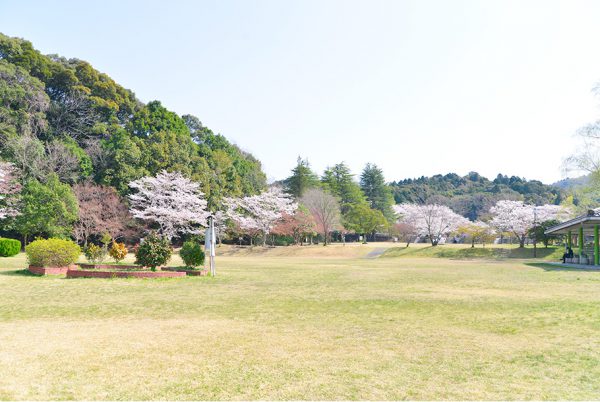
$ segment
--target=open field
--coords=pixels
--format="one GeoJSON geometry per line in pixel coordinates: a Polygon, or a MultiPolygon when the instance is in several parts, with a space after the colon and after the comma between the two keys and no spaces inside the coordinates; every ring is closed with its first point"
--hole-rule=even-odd
{"type": "MultiPolygon", "coordinates": [[[[0,261],[0,399],[519,399],[596,399],[600,398],[600,272],[566,270],[499,255],[464,255],[465,246],[413,247],[414,254],[392,248],[379,258],[364,258],[373,251],[383,252],[390,244],[351,245],[343,246],[244,250],[222,247],[217,278],[195,277],[163,280],[38,278],[19,272],[26,266],[23,255],[0,261]]],[[[510,255],[523,252],[507,248],[510,255]]]]}

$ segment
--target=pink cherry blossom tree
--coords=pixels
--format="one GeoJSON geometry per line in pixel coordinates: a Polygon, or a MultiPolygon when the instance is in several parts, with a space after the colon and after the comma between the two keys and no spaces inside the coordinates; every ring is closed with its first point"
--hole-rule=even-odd
{"type": "Polygon", "coordinates": [[[207,202],[204,198],[204,194],[199,189],[199,184],[186,178],[179,172],[169,173],[163,170],[155,177],[145,177],[129,183],[129,187],[135,191],[129,197],[131,214],[136,218],[158,224],[160,234],[170,239],[177,235],[186,233],[195,234],[200,234],[200,227],[206,227],[209,214],[207,210],[207,202]]]}
{"type": "Polygon", "coordinates": [[[410,225],[416,229],[419,235],[428,237],[432,246],[437,246],[443,238],[456,231],[461,226],[467,223],[467,219],[451,210],[449,207],[436,204],[422,204],[424,205],[406,203],[394,206],[394,210],[399,216],[399,222],[410,225]]]}
{"type": "Polygon", "coordinates": [[[528,205],[521,201],[501,200],[489,210],[493,217],[490,224],[501,232],[509,232],[515,235],[519,240],[519,247],[524,247],[526,238],[529,230],[533,228],[536,223],[541,223],[548,220],[555,219],[561,220],[570,216],[572,212],[570,209],[556,205],[544,205],[540,206],[528,205]]]}
{"type": "Polygon", "coordinates": [[[253,231],[260,231],[263,237],[263,246],[266,245],[266,241],[267,237],[277,222],[281,220],[284,215],[294,213],[298,206],[293,200],[278,187],[271,187],[269,190],[257,195],[242,197],[244,198],[227,198],[223,201],[227,207],[227,216],[237,224],[242,230],[253,231]]]}
{"type": "Polygon", "coordinates": [[[8,217],[12,217],[18,215],[18,211],[16,205],[17,197],[21,189],[21,187],[17,179],[17,170],[13,164],[6,162],[0,162],[0,219],[4,219],[8,217]]]}

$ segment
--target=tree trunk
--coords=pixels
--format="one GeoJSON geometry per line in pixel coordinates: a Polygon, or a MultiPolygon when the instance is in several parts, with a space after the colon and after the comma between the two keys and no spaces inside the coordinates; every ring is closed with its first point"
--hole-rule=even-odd
{"type": "Polygon", "coordinates": [[[472,239],[472,244],[471,248],[474,248],[475,246],[475,241],[476,240],[472,239]]]}
{"type": "Polygon", "coordinates": [[[519,248],[524,248],[525,246],[525,236],[519,238],[519,248]]]}

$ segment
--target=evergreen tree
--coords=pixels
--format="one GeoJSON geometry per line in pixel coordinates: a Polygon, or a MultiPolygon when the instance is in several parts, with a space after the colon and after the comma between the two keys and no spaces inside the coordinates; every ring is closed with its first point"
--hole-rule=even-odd
{"type": "Polygon", "coordinates": [[[319,186],[319,181],[317,175],[311,170],[310,165],[307,159],[303,159],[299,156],[297,160],[297,165],[292,171],[292,175],[285,180],[284,183],[285,191],[289,194],[296,198],[299,198],[303,196],[306,190],[319,186]]]}
{"type": "Polygon", "coordinates": [[[349,167],[343,162],[326,169],[321,179],[321,183],[328,189],[330,193],[339,198],[342,214],[346,214],[353,205],[366,205],[366,198],[358,184],[354,180],[354,176],[350,171],[349,167]]]}
{"type": "Polygon", "coordinates": [[[366,196],[371,208],[381,211],[387,220],[391,222],[395,220],[395,215],[392,209],[392,205],[394,204],[394,199],[391,190],[385,181],[383,171],[374,164],[367,163],[360,177],[360,187],[366,196]]]}

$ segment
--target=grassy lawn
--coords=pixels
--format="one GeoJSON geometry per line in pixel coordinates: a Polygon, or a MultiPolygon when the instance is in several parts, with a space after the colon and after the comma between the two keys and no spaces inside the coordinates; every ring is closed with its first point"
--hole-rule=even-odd
{"type": "MultiPolygon", "coordinates": [[[[372,251],[386,246],[376,244],[301,248],[249,249],[221,248],[217,278],[196,277],[154,280],[132,279],[69,279],[29,276],[18,271],[26,266],[23,256],[0,260],[0,399],[477,399],[598,399],[600,390],[600,272],[564,270],[519,259],[492,255],[464,256],[466,247],[441,246],[434,252],[423,246],[413,248],[414,255],[395,247],[379,258],[364,258],[372,251]]],[[[512,257],[524,253],[507,248],[512,257]]]]}

